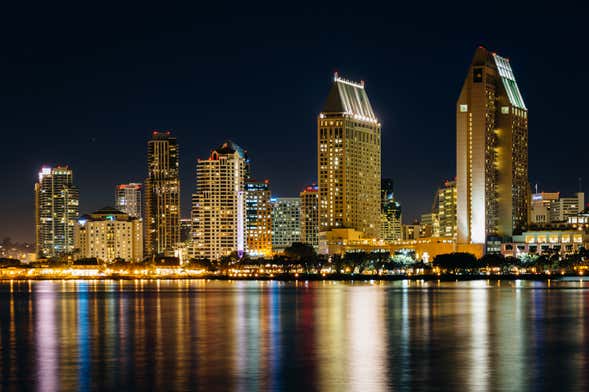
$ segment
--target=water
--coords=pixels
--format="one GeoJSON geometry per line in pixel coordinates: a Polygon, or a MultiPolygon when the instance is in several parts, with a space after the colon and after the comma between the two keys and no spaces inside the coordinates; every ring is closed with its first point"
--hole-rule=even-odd
{"type": "Polygon", "coordinates": [[[35,282],[0,282],[0,390],[207,390],[276,390],[311,391],[448,390],[455,391],[514,390],[589,390],[589,282],[411,282],[363,283],[319,282],[313,283],[186,281],[39,281],[35,282]]]}

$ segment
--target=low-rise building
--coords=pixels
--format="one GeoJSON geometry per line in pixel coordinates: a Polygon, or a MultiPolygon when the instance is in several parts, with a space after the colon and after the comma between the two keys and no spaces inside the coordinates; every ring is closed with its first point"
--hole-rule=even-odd
{"type": "Polygon", "coordinates": [[[141,219],[130,216],[112,207],[106,207],[92,213],[80,217],[74,231],[75,247],[78,251],[76,258],[95,258],[104,262],[111,262],[117,259],[121,259],[130,262],[138,262],[143,260],[143,244],[142,223],[141,219]]]}
{"type": "Polygon", "coordinates": [[[548,231],[528,231],[524,232],[520,235],[513,236],[513,242],[501,244],[501,253],[505,256],[512,256],[517,257],[526,254],[536,255],[557,254],[563,255],[577,253],[580,247],[586,247],[589,243],[589,235],[585,232],[581,230],[552,230],[548,231]]]}

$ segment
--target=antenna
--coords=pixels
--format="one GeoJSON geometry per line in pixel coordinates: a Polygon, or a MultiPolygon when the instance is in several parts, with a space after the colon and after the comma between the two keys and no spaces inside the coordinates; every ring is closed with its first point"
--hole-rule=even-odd
{"type": "Polygon", "coordinates": [[[538,193],[538,185],[536,182],[535,187],[535,193],[538,193]]]}

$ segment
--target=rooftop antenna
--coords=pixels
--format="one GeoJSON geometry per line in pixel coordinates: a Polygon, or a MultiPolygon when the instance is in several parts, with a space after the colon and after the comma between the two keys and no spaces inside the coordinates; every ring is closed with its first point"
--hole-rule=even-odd
{"type": "Polygon", "coordinates": [[[536,182],[535,187],[535,192],[537,195],[538,191],[538,185],[536,182]]]}

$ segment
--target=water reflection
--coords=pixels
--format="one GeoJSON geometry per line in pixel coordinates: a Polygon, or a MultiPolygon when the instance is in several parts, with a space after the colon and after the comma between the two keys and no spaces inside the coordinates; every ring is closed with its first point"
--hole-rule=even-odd
{"type": "Polygon", "coordinates": [[[587,390],[589,369],[589,291],[586,283],[538,282],[420,282],[362,283],[320,282],[314,283],[183,281],[41,281],[0,283],[0,390],[126,390],[130,389],[185,390],[289,390],[360,391],[433,389],[440,390],[587,390]]]}

